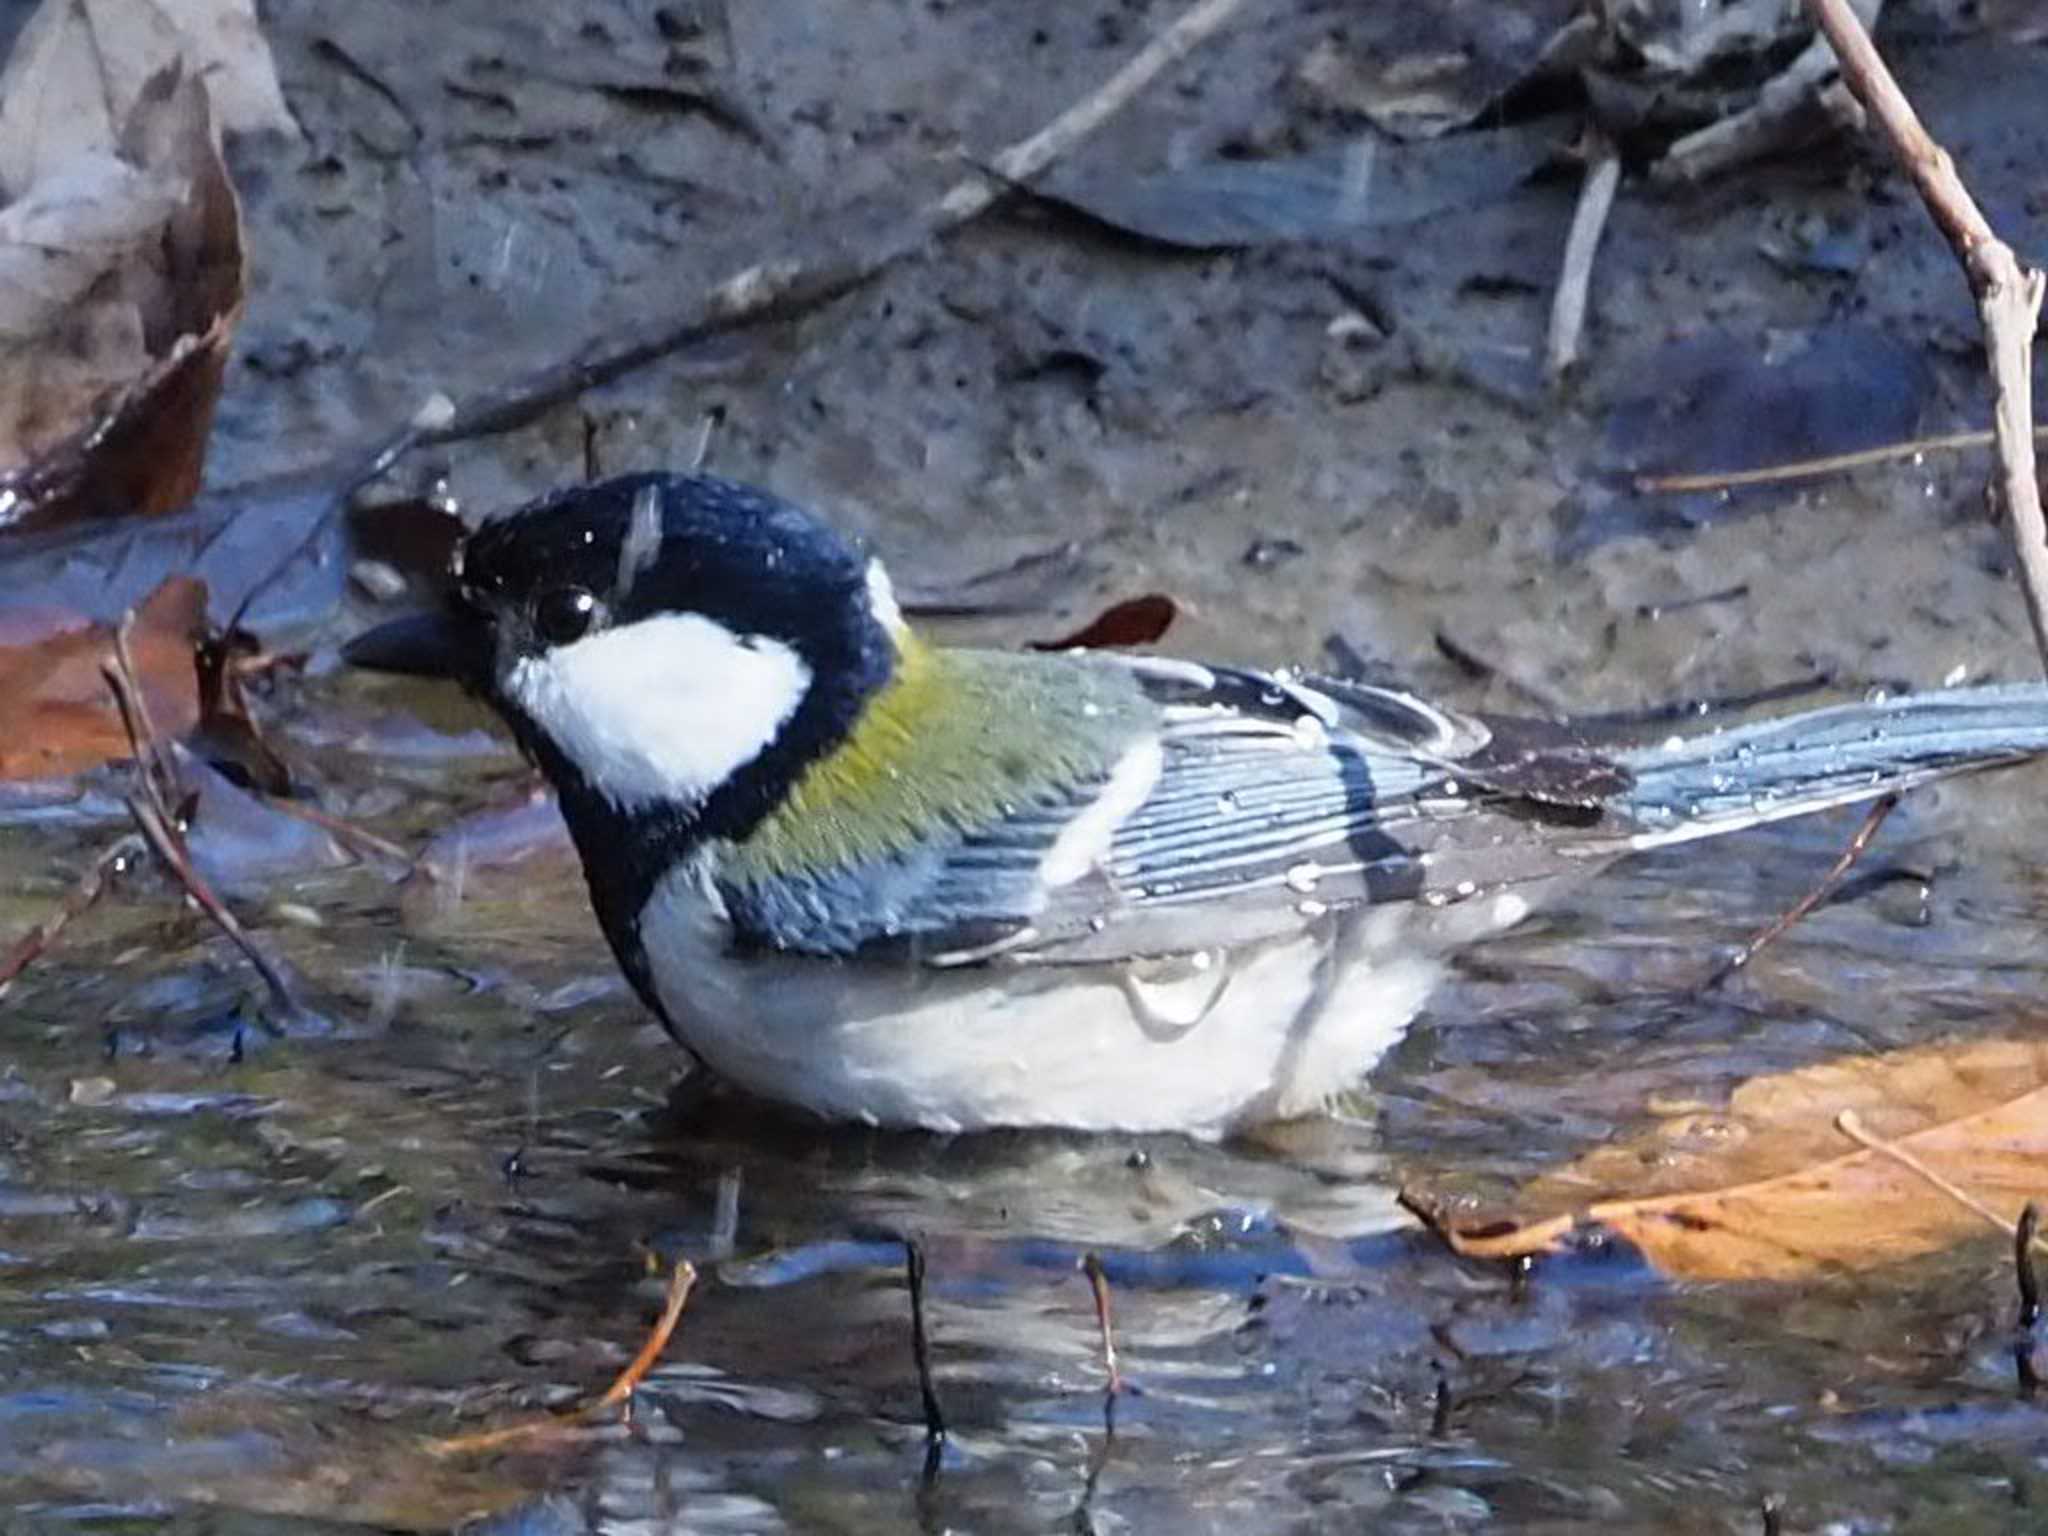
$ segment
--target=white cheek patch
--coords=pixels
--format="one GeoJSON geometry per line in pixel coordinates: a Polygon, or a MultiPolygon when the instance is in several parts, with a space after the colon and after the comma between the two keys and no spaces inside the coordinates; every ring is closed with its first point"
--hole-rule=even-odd
{"type": "Polygon", "coordinates": [[[606,799],[623,810],[660,802],[698,803],[768,746],[802,701],[811,680],[810,670],[792,648],[774,639],[740,636],[701,614],[668,614],[623,625],[515,662],[505,676],[504,690],[606,799]]]}

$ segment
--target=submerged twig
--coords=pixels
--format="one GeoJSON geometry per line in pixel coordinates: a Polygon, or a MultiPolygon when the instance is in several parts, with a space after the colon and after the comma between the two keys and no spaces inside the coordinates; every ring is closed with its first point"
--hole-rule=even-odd
{"type": "Polygon", "coordinates": [[[95,858],[45,920],[16,942],[0,965],[0,1000],[4,998],[20,975],[56,942],[68,925],[99,901],[109,876],[122,870],[127,862],[143,852],[144,844],[140,836],[133,832],[122,834],[95,858]]]}
{"type": "Polygon", "coordinates": [[[697,1272],[693,1264],[684,1259],[678,1260],[670,1276],[663,1310],[638,1354],[586,1411],[593,1412],[627,1401],[666,1349],[697,1279],[697,1272]]]}
{"type": "Polygon", "coordinates": [[[546,1441],[571,1436],[606,1409],[628,1401],[669,1344],[698,1276],[695,1267],[687,1260],[678,1260],[669,1279],[663,1310],[635,1358],[599,1396],[562,1415],[552,1415],[480,1433],[442,1438],[428,1442],[427,1452],[441,1458],[499,1450],[511,1445],[546,1441]]]}
{"type": "MultiPolygon", "coordinates": [[[[288,1017],[299,1012],[297,1000],[281,971],[254,941],[195,868],[174,824],[166,821],[144,796],[132,795],[125,798],[132,817],[153,850],[204,913],[242,951],[262,978],[277,1008],[288,1017]]],[[[265,1019],[266,1026],[276,1032],[277,1025],[265,1019]]]]}
{"type": "Polygon", "coordinates": [[[925,1314],[926,1259],[922,1243],[914,1238],[905,1238],[906,1279],[911,1309],[913,1357],[919,1385],[927,1439],[932,1448],[938,1446],[947,1437],[947,1426],[935,1388],[925,1314]]]}
{"type": "Polygon", "coordinates": [[[1961,265],[1978,304],[1994,391],[1994,426],[2000,484],[2037,648],[2048,670],[2048,523],[2044,520],[2035,466],[2031,368],[2032,343],[2048,279],[2039,269],[2023,269],[2011,248],[1998,238],[1961,179],[1949,154],[1929,135],[1847,0],[1807,0],[1807,7],[1835,53],[1845,82],[1882,128],[1961,265]]]}
{"type": "Polygon", "coordinates": [[[1550,316],[1546,350],[1546,375],[1552,383],[1559,382],[1578,361],[1594,261],[1617,192],[1622,164],[1615,146],[1596,131],[1589,130],[1589,150],[1586,170],[1567,239],[1550,316]]]}
{"type": "Polygon", "coordinates": [[[2023,1208],[2017,1223],[2014,1238],[2014,1257],[2019,1303],[2016,1331],[2012,1346],[2018,1398],[2029,1402],[2038,1396],[2041,1383],[2035,1363],[2035,1334],[2041,1317],[2041,1302],[2033,1251],[2039,1228],[2040,1207],[2030,1199],[2023,1208]]]}
{"type": "Polygon", "coordinates": [[[1842,853],[1814,885],[1769,925],[1756,934],[1708,977],[1701,990],[1715,990],[1751,963],[1764,950],[1817,908],[1841,883],[1870,846],[1882,825],[1900,799],[1896,793],[1882,796],[1873,803],[1842,853]]]}
{"type": "MultiPolygon", "coordinates": [[[[144,840],[182,885],[195,903],[248,958],[264,982],[277,1008],[288,1017],[299,1012],[298,1002],[279,968],[254,942],[192,864],[175,803],[179,795],[175,767],[158,739],[126,641],[133,616],[132,609],[117,628],[112,658],[101,667],[122,718],[137,769],[138,792],[123,798],[144,840]]],[[[265,1025],[275,1033],[278,1025],[266,1019],[265,1025]]]]}
{"type": "Polygon", "coordinates": [[[1083,1488],[1069,1523],[1076,1536],[1095,1536],[1096,1529],[1093,1510],[1101,1479],[1116,1445],[1117,1436],[1116,1417],[1117,1396],[1112,1393],[1105,1395],[1103,1403],[1103,1433],[1090,1452],[1085,1468],[1083,1488]]]}
{"type": "Polygon", "coordinates": [[[403,846],[310,804],[284,796],[262,793],[260,798],[265,807],[318,828],[327,833],[354,858],[382,861],[408,873],[418,866],[418,856],[403,846]]]}
{"type": "Polygon", "coordinates": [[[111,656],[102,662],[101,672],[113,695],[136,766],[139,788],[166,824],[176,824],[177,773],[166,755],[133,660],[130,638],[137,611],[131,607],[123,614],[115,630],[111,656]]]}
{"type": "Polygon", "coordinates": [[[2038,1324],[2041,1314],[2041,1298],[2032,1252],[2039,1228],[2040,1208],[2035,1201],[2027,1201],[2014,1228],[2016,1277],[2019,1297],[2018,1327],[2030,1331],[2038,1324]]]}
{"type": "MultiPolygon", "coordinates": [[[[1865,1127],[1854,1110],[1844,1109],[1834,1118],[1837,1129],[1860,1145],[1893,1160],[1945,1195],[2018,1241],[2020,1230],[2019,1224],[2004,1217],[1983,1201],[1944,1176],[1907,1148],[1879,1137],[1865,1127]]],[[[2033,1235],[2031,1247],[2042,1243],[2039,1235],[2033,1235]]]]}
{"type": "Polygon", "coordinates": [[[1121,1393],[1123,1386],[1113,1332],[1110,1294],[1107,1276],[1099,1256],[1092,1251],[1084,1256],[1082,1263],[1091,1288],[1099,1334],[1101,1356],[1107,1379],[1106,1392],[1111,1399],[1121,1393]]]}

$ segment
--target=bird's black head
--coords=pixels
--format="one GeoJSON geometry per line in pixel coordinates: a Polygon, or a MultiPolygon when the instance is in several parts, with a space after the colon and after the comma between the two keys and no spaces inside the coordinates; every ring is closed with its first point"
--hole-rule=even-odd
{"type": "Polygon", "coordinates": [[[494,704],[553,778],[569,812],[686,820],[695,835],[741,836],[772,808],[806,765],[845,739],[866,700],[892,675],[899,619],[882,570],[806,511],[761,491],[712,476],[642,474],[557,492],[479,528],[458,548],[455,576],[460,620],[469,631],[467,682],[494,704]]]}

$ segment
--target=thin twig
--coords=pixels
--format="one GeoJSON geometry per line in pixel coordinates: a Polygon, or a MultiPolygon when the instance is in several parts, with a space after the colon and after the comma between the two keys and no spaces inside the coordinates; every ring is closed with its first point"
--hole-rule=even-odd
{"type": "Polygon", "coordinates": [[[663,1310],[648,1338],[637,1355],[587,1411],[592,1413],[628,1400],[666,1349],[697,1279],[697,1270],[685,1259],[677,1262],[671,1274],[663,1310]]]}
{"type": "Polygon", "coordinates": [[[407,424],[341,459],[340,480],[302,538],[246,591],[227,627],[238,629],[255,599],[314,544],[354,493],[416,450],[518,430],[561,403],[702,341],[807,314],[869,283],[899,262],[981,215],[1015,184],[1037,177],[1233,17],[1246,0],[1201,0],[1151,40],[1102,86],[1033,135],[1006,148],[990,162],[990,173],[968,177],[879,236],[846,235],[822,257],[778,256],[736,271],[689,302],[663,329],[639,324],[588,343],[576,353],[457,405],[437,393],[407,424]]]}
{"type": "Polygon", "coordinates": [[[92,907],[103,894],[108,876],[121,871],[127,862],[143,852],[144,843],[137,833],[125,833],[108,846],[81,875],[46,919],[17,942],[0,963],[0,1000],[4,998],[20,975],[56,942],[70,923],[92,907]]]}
{"type": "Polygon", "coordinates": [[[1121,1393],[1123,1386],[1113,1332],[1110,1294],[1106,1273],[1098,1255],[1090,1251],[1083,1258],[1083,1267],[1091,1286],[1100,1341],[1101,1355],[1107,1378],[1107,1393],[1112,1398],[1121,1393]]]}
{"type": "Polygon", "coordinates": [[[100,670],[113,695],[130,746],[140,790],[167,825],[176,825],[175,802],[178,790],[175,772],[165,755],[134,664],[128,638],[136,610],[127,610],[116,629],[111,655],[103,659],[100,670]]]}
{"type": "Polygon", "coordinates": [[[935,1445],[946,1440],[947,1428],[942,1409],[935,1389],[925,1314],[926,1259],[922,1243],[914,1238],[905,1238],[904,1243],[906,1262],[906,1280],[911,1307],[913,1356],[921,1394],[922,1408],[928,1441],[935,1445]]]}
{"type": "MultiPolygon", "coordinates": [[[[1907,1148],[1880,1138],[1866,1128],[1854,1110],[1844,1109],[1835,1118],[1836,1127],[1851,1139],[1868,1149],[1886,1156],[1915,1174],[1941,1192],[1981,1217],[2017,1241],[2019,1224],[2005,1218],[1987,1204],[1935,1170],[1907,1148]]],[[[2042,1242],[2037,1235],[2035,1242],[2037,1246],[2042,1242]]]]}
{"type": "Polygon", "coordinates": [[[1562,257],[1560,276],[1551,311],[1546,350],[1546,376],[1553,384],[1559,382],[1578,361],[1595,256],[1616,195],[1622,167],[1616,148],[1595,130],[1589,130],[1588,163],[1562,257]]]}
{"type": "Polygon", "coordinates": [[[806,314],[868,283],[902,260],[984,213],[1015,184],[1034,180],[1233,17],[1245,0],[1199,0],[1148,43],[1101,86],[1035,133],[999,152],[990,163],[992,174],[971,174],[879,236],[850,237],[822,258],[782,255],[747,266],[709,288],[660,329],[640,326],[597,340],[577,356],[539,370],[456,408],[445,422],[419,434],[414,445],[429,446],[516,430],[563,401],[686,347],[720,335],[806,314]]]}
{"type": "MultiPolygon", "coordinates": [[[[1922,457],[1928,453],[1947,452],[1994,445],[1995,434],[1988,430],[1970,430],[1884,444],[1865,449],[1757,467],[1752,469],[1640,475],[1633,478],[1632,487],[1638,494],[1697,493],[1785,483],[1843,473],[1875,465],[1922,457]]],[[[2035,427],[2035,442],[2048,439],[2048,427],[2035,427]]]]}
{"type": "MultiPolygon", "coordinates": [[[[133,617],[132,609],[117,628],[113,654],[100,668],[116,700],[137,769],[138,792],[123,798],[145,841],[184,886],[191,898],[247,957],[263,979],[276,1006],[288,1017],[300,1011],[295,997],[276,965],[261,951],[192,865],[174,805],[179,793],[175,767],[158,738],[132,660],[127,637],[133,617]]],[[[277,1024],[265,1019],[265,1026],[275,1032],[277,1024]]]]}
{"type": "Polygon", "coordinates": [[[417,867],[418,858],[403,846],[311,805],[287,797],[260,793],[259,798],[267,808],[314,826],[328,833],[353,857],[381,860],[408,872],[417,867]]]}
{"type": "Polygon", "coordinates": [[[2030,1201],[2025,1205],[2015,1226],[2015,1265],[2020,1305],[2017,1325],[2024,1330],[2033,1330],[2041,1317],[2041,1298],[2032,1252],[2040,1221],[2040,1208],[2036,1202],[2030,1201]]]}
{"type": "Polygon", "coordinates": [[[2023,1208],[2016,1226],[2014,1241],[2014,1261],[2020,1302],[2012,1348],[2018,1397],[2023,1401],[2032,1401],[2038,1396],[2041,1384],[2035,1361],[2035,1335],[2041,1315],[2040,1293],[2033,1252],[2040,1221],[2040,1207],[2030,1199],[2023,1208]]]}
{"type": "Polygon", "coordinates": [[[1883,796],[1873,802],[1859,827],[1837,860],[1812,888],[1768,926],[1750,938],[1732,957],[1710,975],[1701,990],[1713,991],[1751,963],[1766,948],[1819,906],[1840,884],[1869,847],[1883,824],[1900,799],[1896,793],[1883,796]]]}
{"type": "MultiPolygon", "coordinates": [[[[125,803],[145,839],[199,907],[246,956],[262,978],[276,1007],[287,1017],[298,1014],[299,1005],[281,971],[259,947],[198,872],[173,827],[143,795],[125,796],[125,803]]],[[[277,1025],[264,1021],[274,1032],[277,1025]]]]}
{"type": "Polygon", "coordinates": [[[2044,522],[2033,449],[2031,348],[2048,279],[2041,271],[2022,268],[2010,247],[1998,239],[1958,174],[1950,155],[1930,137],[1846,0],[1807,0],[1808,8],[1836,54],[1845,82],[1881,125],[1962,266],[1978,305],[1994,387],[1994,427],[2002,493],[2037,647],[2048,670],[2048,522],[2044,522]]]}
{"type": "Polygon", "coordinates": [[[511,1445],[541,1442],[573,1436],[603,1410],[630,1400],[635,1390],[669,1344],[697,1278],[696,1268],[688,1260],[679,1260],[672,1271],[662,1312],[638,1354],[601,1395],[582,1404],[566,1414],[546,1416],[493,1430],[429,1441],[426,1448],[431,1455],[444,1458],[499,1450],[511,1445]]]}

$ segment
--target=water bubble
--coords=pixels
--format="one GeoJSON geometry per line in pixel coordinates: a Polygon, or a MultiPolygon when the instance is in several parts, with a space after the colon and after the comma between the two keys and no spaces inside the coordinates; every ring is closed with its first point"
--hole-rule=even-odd
{"type": "Polygon", "coordinates": [[[1303,894],[1313,894],[1318,887],[1323,871],[1319,864],[1311,860],[1295,864],[1285,872],[1284,879],[1289,888],[1303,894]]]}

